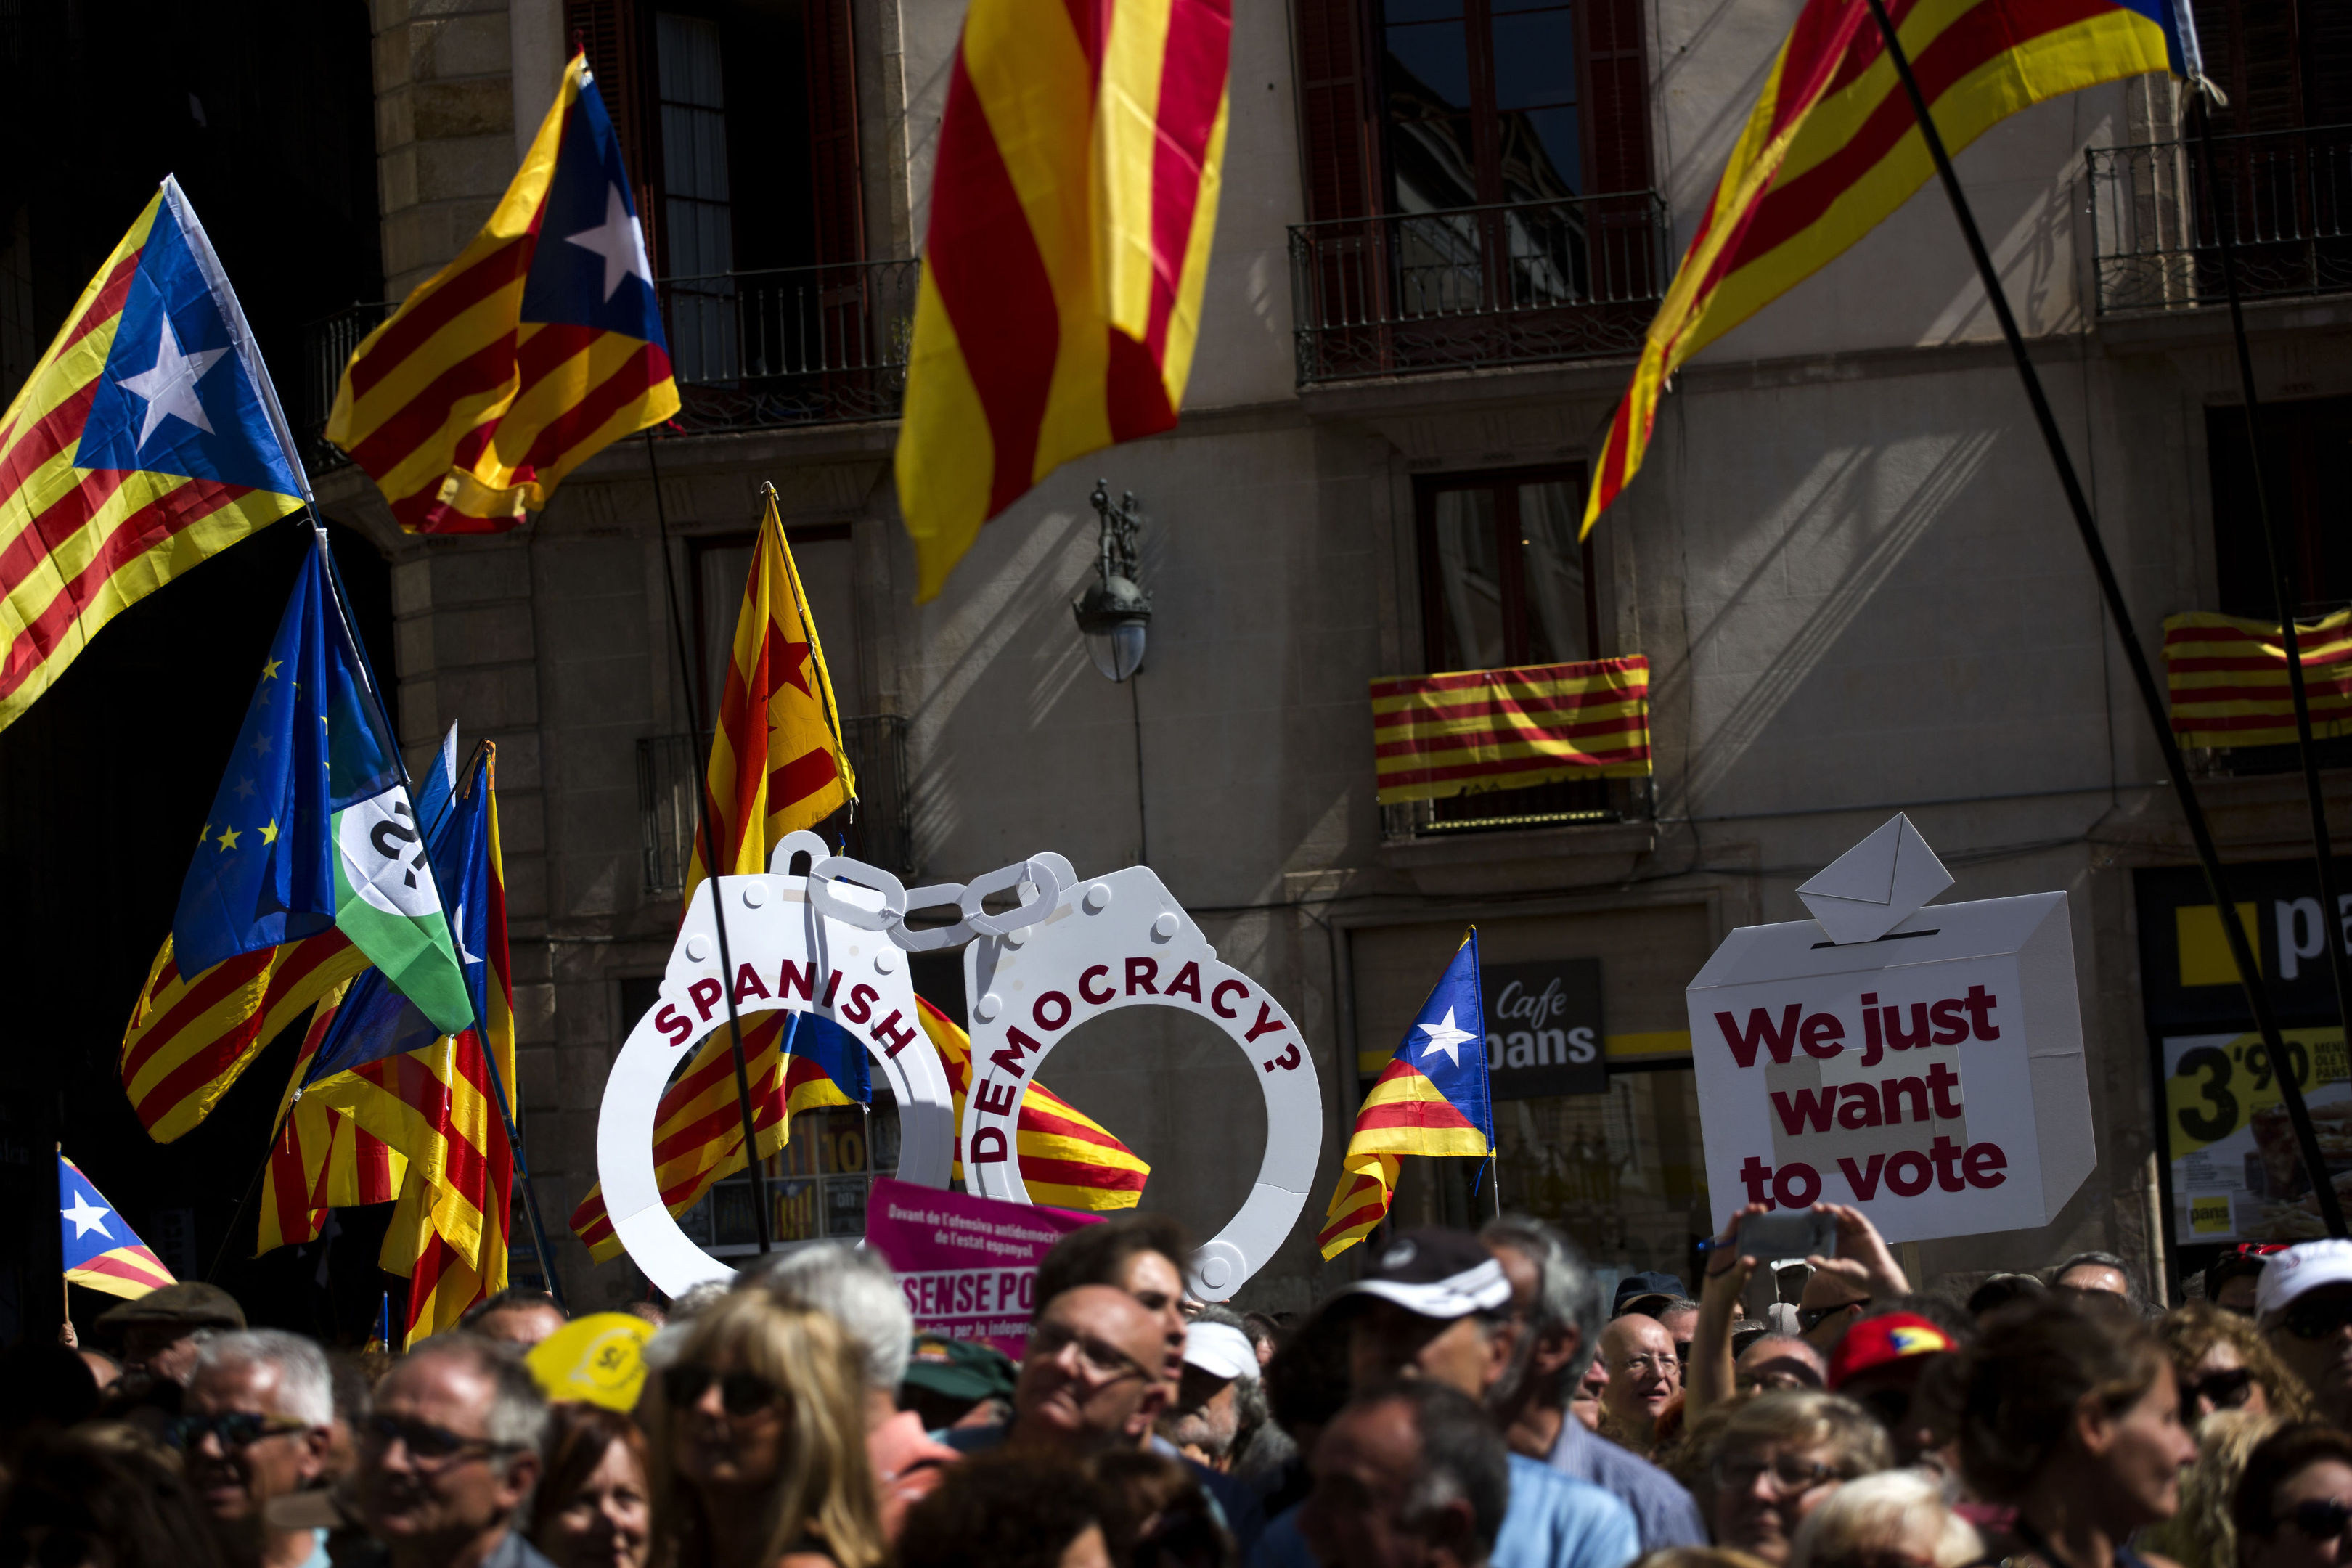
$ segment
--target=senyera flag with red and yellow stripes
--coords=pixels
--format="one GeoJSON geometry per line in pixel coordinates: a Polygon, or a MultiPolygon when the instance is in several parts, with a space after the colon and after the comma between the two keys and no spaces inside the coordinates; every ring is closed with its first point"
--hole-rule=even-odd
{"type": "Polygon", "coordinates": [[[1225,141],[1231,0],[972,0],[951,69],[940,136],[896,468],[899,505],[919,555],[919,600],[933,598],[982,527],[1066,459],[1174,426],[1195,350],[1225,141]]]}
{"type": "Polygon", "coordinates": [[[216,254],[176,182],[168,177],[87,287],[0,419],[0,730],[18,719],[113,616],[210,557],[303,504],[310,492],[275,391],[216,254]]]}
{"type": "MultiPolygon", "coordinates": [[[[1034,1202],[1073,1210],[1101,1212],[1137,1206],[1150,1173],[1150,1166],[1098,1123],[1033,1079],[1024,1094],[1017,1117],[1016,1149],[1024,1184],[1034,1202]]],[[[927,1000],[918,997],[919,1024],[939,1053],[950,1087],[954,1122],[960,1129],[970,1075],[971,1047],[968,1033],[927,1000]]],[[[950,1179],[962,1178],[959,1144],[950,1179]]]]}
{"type": "Polygon", "coordinates": [[[406,1155],[362,1125],[359,1117],[329,1104],[326,1097],[296,1094],[349,989],[347,981],[321,1001],[299,1050],[296,1068],[288,1085],[263,1182],[256,1257],[284,1245],[310,1243],[321,1236],[329,1208],[392,1202],[401,1195],[408,1166],[406,1155]]]}
{"type": "Polygon", "coordinates": [[[1647,706],[1648,666],[1644,657],[1376,679],[1370,683],[1378,802],[1383,805],[1450,796],[1474,790],[1524,787],[1571,777],[1648,777],[1652,769],[1647,706]]]}
{"type": "MultiPolygon", "coordinates": [[[[724,1026],[703,1043],[661,1099],[656,1112],[653,1157],[664,1204],[674,1216],[685,1215],[719,1181],[747,1168],[729,1033],[724,1026]]],[[[786,1026],[793,1013],[776,1011],[754,1016],[744,1026],[744,1043],[759,1157],[767,1160],[789,1142],[791,1118],[803,1110],[859,1103],[833,1080],[819,1059],[783,1051],[786,1026]]],[[[593,1186],[571,1216],[571,1226],[598,1263],[619,1256],[624,1249],[606,1212],[599,1184],[593,1186]]],[[[862,1054],[865,1047],[836,1028],[835,1034],[862,1054]]]]}
{"type": "MultiPolygon", "coordinates": [[[[856,776],[840,742],[838,711],[817,632],[771,488],[767,496],[734,635],[705,778],[707,829],[716,840],[722,875],[763,875],[773,847],[791,832],[814,826],[856,796],[856,776]]],[[[688,907],[707,872],[704,835],[697,832],[685,888],[688,907]]]]}
{"type": "MultiPolygon", "coordinates": [[[[2297,734],[2284,641],[2277,624],[2195,611],[2165,618],[2164,641],[2171,725],[2183,746],[2228,748],[2294,743],[2297,734]]],[[[2352,609],[2311,623],[2297,622],[2298,647],[2313,735],[2323,740],[2352,732],[2352,609]]]]}
{"type": "MultiPolygon", "coordinates": [[[[1616,409],[1587,495],[1586,533],[1641,467],[1664,384],[1682,363],[1844,251],[1916,193],[1934,171],[1912,110],[1865,0],[1808,0],[1774,64],[1649,332],[1627,392],[1616,409]]],[[[1886,0],[1945,145],[1955,153],[2000,120],[2037,102],[2100,83],[2165,69],[2191,79],[2201,74],[2188,0],[1886,0]]]]}
{"type": "Polygon", "coordinates": [[[339,929],[301,940],[238,955],[190,976],[179,973],[168,935],[152,965],[122,1040],[118,1068],[132,1109],[155,1142],[170,1142],[199,1125],[269,1041],[367,966],[368,961],[339,929]]]}
{"type": "Polygon", "coordinates": [[[325,434],[374,479],[404,530],[430,533],[493,533],[520,525],[526,511],[544,509],[562,478],[615,439],[668,418],[680,407],[642,234],[617,140],[583,53],[568,63],[558,94],[509,189],[475,240],[361,342],[343,372],[325,434]]]}

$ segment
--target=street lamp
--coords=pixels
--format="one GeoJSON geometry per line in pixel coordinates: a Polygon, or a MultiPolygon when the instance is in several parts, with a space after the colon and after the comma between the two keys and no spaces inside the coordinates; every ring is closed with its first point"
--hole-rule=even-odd
{"type": "Polygon", "coordinates": [[[1139,506],[1132,491],[1124,492],[1116,507],[1109,500],[1106,479],[1099,479],[1089,500],[1099,517],[1097,583],[1073,604],[1073,612],[1094,665],[1108,680],[1123,683],[1138,672],[1143,660],[1152,601],[1137,584],[1136,537],[1140,526],[1139,506]]]}

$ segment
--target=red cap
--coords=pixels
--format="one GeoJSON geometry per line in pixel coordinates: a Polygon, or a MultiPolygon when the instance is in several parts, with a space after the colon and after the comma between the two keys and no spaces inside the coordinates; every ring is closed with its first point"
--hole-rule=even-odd
{"type": "Polygon", "coordinates": [[[1923,1317],[1908,1313],[1891,1313],[1853,1322],[1838,1343],[1830,1362],[1828,1386],[1833,1391],[1856,1375],[1903,1359],[1951,1352],[1959,1348],[1945,1331],[1923,1317]]]}

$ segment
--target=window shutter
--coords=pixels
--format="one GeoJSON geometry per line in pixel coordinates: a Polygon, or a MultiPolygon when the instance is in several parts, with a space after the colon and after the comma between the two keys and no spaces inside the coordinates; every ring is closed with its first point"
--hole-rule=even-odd
{"type": "Polygon", "coordinates": [[[2306,0],[2302,17],[2302,45],[2305,123],[2314,127],[2338,126],[2352,123],[2352,8],[2338,0],[2306,0]]]}
{"type": "Polygon", "coordinates": [[[1371,121],[1365,44],[1367,0],[1297,0],[1300,114],[1307,216],[1310,221],[1362,217],[1377,208],[1372,187],[1371,121]]]}
{"type": "Polygon", "coordinates": [[[1590,111],[1585,195],[1605,195],[1647,190],[1653,184],[1645,77],[1642,43],[1642,9],[1639,0],[1590,0],[1579,7],[1584,25],[1583,50],[1590,111]]]}
{"type": "Polygon", "coordinates": [[[849,0],[807,0],[803,6],[816,251],[819,263],[847,263],[864,260],[863,191],[860,163],[854,34],[849,0]]]}

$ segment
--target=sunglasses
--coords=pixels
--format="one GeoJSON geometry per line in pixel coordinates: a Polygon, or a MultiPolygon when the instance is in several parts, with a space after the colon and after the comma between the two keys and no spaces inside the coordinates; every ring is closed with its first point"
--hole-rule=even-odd
{"type": "Polygon", "coordinates": [[[2339,1500],[2319,1500],[2299,1503],[2285,1517],[2298,1531],[2315,1541],[2338,1540],[2352,1531],[2352,1508],[2339,1500]]]}
{"type": "Polygon", "coordinates": [[[2237,1409],[2246,1402],[2253,1385],[2253,1375],[2251,1369],[2241,1367],[2209,1374],[2201,1378],[2185,1382],[2183,1391],[2185,1398],[2189,1401],[2203,1400],[2217,1409],[2237,1409]]]}
{"type": "Polygon", "coordinates": [[[166,1429],[166,1439],[173,1447],[184,1451],[196,1448],[207,1434],[215,1437],[224,1450],[239,1450],[264,1437],[307,1430],[307,1424],[296,1419],[236,1412],[213,1415],[191,1415],[176,1417],[166,1429]]]}
{"type": "Polygon", "coordinates": [[[511,1448],[485,1439],[466,1436],[433,1424],[378,1413],[367,1418],[360,1429],[364,1441],[378,1450],[386,1450],[396,1440],[404,1446],[412,1463],[421,1469],[437,1469],[462,1459],[485,1457],[511,1448]]]}
{"type": "Polygon", "coordinates": [[[721,1374],[706,1366],[683,1363],[667,1369],[662,1374],[665,1397],[674,1408],[682,1410],[697,1405],[715,1381],[720,1388],[722,1410],[730,1416],[743,1418],[777,1406],[782,1393],[776,1384],[753,1373],[740,1371],[721,1374]]]}
{"type": "Polygon", "coordinates": [[[2333,1296],[2325,1300],[2307,1297],[2294,1303],[2286,1311],[2284,1321],[2289,1331],[2305,1340],[2319,1340],[2337,1332],[2352,1321],[2352,1296],[2333,1296]]]}

